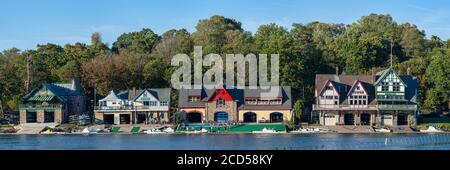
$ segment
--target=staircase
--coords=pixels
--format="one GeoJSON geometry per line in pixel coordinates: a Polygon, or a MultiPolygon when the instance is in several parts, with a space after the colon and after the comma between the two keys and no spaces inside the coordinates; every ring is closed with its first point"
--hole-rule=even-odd
{"type": "Polygon", "coordinates": [[[27,123],[19,125],[20,130],[16,133],[19,134],[39,134],[45,127],[49,127],[53,128],[58,124],[56,123],[27,123]]]}

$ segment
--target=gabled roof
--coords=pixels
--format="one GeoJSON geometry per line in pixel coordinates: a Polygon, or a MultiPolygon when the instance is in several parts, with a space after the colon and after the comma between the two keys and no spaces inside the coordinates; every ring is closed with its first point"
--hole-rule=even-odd
{"type": "Polygon", "coordinates": [[[119,92],[118,95],[121,98],[125,100],[129,100],[134,101],[140,97],[143,93],[147,91],[148,92],[159,101],[169,102],[170,101],[170,97],[171,89],[169,88],[149,88],[147,89],[142,89],[136,90],[136,93],[134,94],[133,90],[127,90],[119,92]]]}
{"type": "MultiPolygon", "coordinates": [[[[237,109],[248,109],[252,110],[265,109],[274,110],[279,109],[284,110],[293,108],[292,107],[291,90],[290,86],[280,86],[279,90],[280,92],[273,97],[282,97],[283,101],[282,105],[272,105],[268,106],[264,105],[245,105],[244,99],[247,98],[266,96],[261,93],[267,94],[268,90],[260,87],[253,89],[246,87],[245,89],[231,88],[227,88],[224,86],[225,89],[236,102],[237,100],[237,109]]],[[[179,103],[178,107],[187,107],[185,108],[194,107],[205,107],[205,102],[213,96],[216,89],[208,89],[204,88],[200,89],[189,89],[181,88],[179,91],[179,103]],[[189,96],[198,96],[198,94],[201,94],[201,100],[196,102],[189,102],[189,96]]]]}
{"type": "Polygon", "coordinates": [[[113,90],[112,90],[106,97],[98,101],[112,101],[123,100],[123,99],[117,96],[113,90]]]}
{"type": "Polygon", "coordinates": [[[395,76],[397,76],[400,80],[405,86],[406,87],[408,86],[400,77],[395,71],[395,70],[390,67],[390,68],[384,70],[377,73],[377,75],[381,75],[380,76],[374,84],[374,86],[378,85],[388,74],[392,72],[395,76]]]}
{"type": "Polygon", "coordinates": [[[348,92],[347,96],[350,96],[354,88],[359,84],[360,84],[366,94],[370,95],[369,91],[367,90],[366,89],[366,88],[360,80],[355,80],[355,81],[348,92]]]}
{"type": "Polygon", "coordinates": [[[67,96],[83,95],[81,88],[77,83],[80,83],[76,80],[72,80],[72,82],[70,83],[44,83],[40,84],[37,88],[33,89],[31,92],[24,96],[23,100],[28,100],[32,98],[32,100],[37,101],[49,101],[53,99],[53,98],[43,96],[39,97],[34,97],[34,96],[40,89],[44,88],[48,90],[54,94],[59,101],[65,102],[68,100],[67,96]]]}
{"type": "Polygon", "coordinates": [[[320,94],[322,94],[325,88],[325,86],[326,88],[329,82],[340,97],[340,95],[339,91],[336,87],[336,86],[333,81],[332,81],[328,79],[320,91],[320,94]]]}

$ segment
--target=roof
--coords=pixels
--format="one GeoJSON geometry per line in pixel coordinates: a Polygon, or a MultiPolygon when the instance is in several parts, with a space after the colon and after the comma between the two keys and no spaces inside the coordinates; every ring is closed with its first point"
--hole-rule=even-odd
{"type": "MultiPolygon", "coordinates": [[[[281,86],[282,88],[277,89],[275,93],[267,93],[270,91],[263,87],[259,87],[255,89],[247,87],[245,89],[231,88],[224,88],[230,94],[232,98],[238,102],[237,105],[238,109],[250,109],[254,110],[261,109],[291,109],[292,107],[291,89],[290,86],[281,86]],[[282,105],[272,105],[268,106],[258,105],[244,105],[244,98],[253,98],[255,97],[269,98],[272,97],[277,98],[279,97],[283,99],[282,105]]],[[[206,101],[213,96],[216,89],[204,89],[206,88],[198,89],[185,89],[183,88],[179,90],[179,107],[204,107],[206,101]],[[200,101],[194,102],[189,102],[188,96],[199,96],[201,97],[200,101]]]]}
{"type": "MultiPolygon", "coordinates": [[[[315,87],[316,95],[320,94],[324,84],[322,83],[329,81],[333,82],[334,85],[338,87],[337,89],[340,93],[344,93],[349,94],[352,89],[356,84],[358,82],[360,82],[365,90],[369,93],[369,104],[376,104],[374,99],[375,95],[375,84],[380,82],[382,78],[383,78],[391,71],[396,71],[391,68],[389,68],[376,73],[376,77],[368,75],[346,75],[324,74],[317,74],[315,81],[315,87]],[[377,81],[374,80],[378,77],[377,81]],[[342,86],[344,88],[338,88],[342,86]]],[[[405,84],[405,99],[413,103],[417,103],[417,90],[418,86],[417,78],[413,76],[409,75],[399,75],[400,80],[405,84]]],[[[347,104],[348,97],[344,96],[344,97],[341,96],[340,100],[340,104],[347,104]]]]}
{"type": "Polygon", "coordinates": [[[169,88],[150,88],[148,89],[141,89],[134,91],[136,92],[135,94],[133,90],[128,90],[122,91],[117,94],[118,97],[124,100],[129,100],[133,101],[140,97],[145,91],[147,91],[159,101],[163,101],[170,102],[170,97],[171,89],[169,88]]]}
{"type": "Polygon", "coordinates": [[[110,91],[110,93],[104,98],[98,101],[109,101],[118,100],[122,100],[122,98],[120,98],[116,95],[114,91],[110,91]]]}
{"type": "Polygon", "coordinates": [[[68,100],[68,96],[72,96],[83,95],[81,87],[78,80],[74,79],[71,83],[43,83],[36,88],[34,89],[23,98],[24,100],[37,101],[49,101],[53,99],[52,97],[44,95],[35,95],[39,90],[44,88],[47,89],[55,95],[57,99],[58,99],[63,102],[65,102],[68,100]]]}
{"type": "MultiPolygon", "coordinates": [[[[374,86],[378,85],[381,81],[382,80],[391,72],[398,76],[398,75],[395,71],[395,70],[390,67],[390,68],[383,70],[379,72],[377,72],[377,78],[378,76],[376,83],[375,81],[374,86]]],[[[405,86],[409,86],[401,79],[400,79],[405,86]]]]}
{"type": "MultiPolygon", "coordinates": [[[[353,86],[356,82],[360,82],[362,84],[363,88],[367,90],[369,94],[369,104],[373,104],[375,101],[373,100],[374,92],[373,84],[374,80],[374,77],[370,75],[347,75],[325,74],[316,74],[315,85],[316,94],[318,95],[321,94],[322,90],[324,87],[324,82],[327,83],[328,81],[332,82],[339,94],[349,94],[349,93],[353,86]]],[[[348,103],[347,100],[347,95],[340,95],[339,102],[340,104],[344,104],[348,103]]]]}

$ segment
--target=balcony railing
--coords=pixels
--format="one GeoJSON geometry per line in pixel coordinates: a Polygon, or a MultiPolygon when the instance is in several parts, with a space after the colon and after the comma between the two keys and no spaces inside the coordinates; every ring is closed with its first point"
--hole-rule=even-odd
{"type": "Polygon", "coordinates": [[[166,106],[96,106],[94,109],[97,111],[120,111],[118,110],[131,111],[148,110],[166,111],[170,107],[166,106]]]}
{"type": "Polygon", "coordinates": [[[316,105],[318,104],[313,104],[313,110],[415,110],[417,109],[417,105],[334,105],[322,104],[316,105]]]}
{"type": "Polygon", "coordinates": [[[41,109],[45,110],[46,109],[60,109],[64,106],[60,104],[50,104],[46,105],[34,104],[20,104],[19,107],[21,109],[37,109],[37,110],[41,109]]]}

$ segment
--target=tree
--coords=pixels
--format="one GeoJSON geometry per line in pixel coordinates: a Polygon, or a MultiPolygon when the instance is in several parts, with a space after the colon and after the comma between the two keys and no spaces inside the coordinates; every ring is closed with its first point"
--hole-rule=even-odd
{"type": "Polygon", "coordinates": [[[427,94],[427,98],[425,104],[428,108],[436,110],[443,110],[444,108],[448,108],[448,104],[450,100],[450,69],[448,69],[450,65],[450,56],[447,52],[432,56],[432,60],[426,71],[426,75],[428,79],[429,86],[431,87],[427,94]]]}
{"type": "Polygon", "coordinates": [[[195,45],[203,46],[203,53],[207,54],[212,53],[217,53],[219,54],[223,52],[222,48],[226,44],[227,32],[233,31],[237,31],[242,32],[241,23],[233,19],[227,18],[221,16],[215,15],[208,19],[200,20],[196,26],[196,31],[192,35],[195,45]]]}
{"type": "Polygon", "coordinates": [[[154,47],[159,40],[161,38],[150,29],[146,28],[145,28],[138,32],[125,33],[119,36],[116,41],[113,44],[112,50],[117,53],[118,53],[120,49],[127,49],[136,52],[143,53],[147,53],[147,54],[151,53],[154,47]]]}
{"type": "Polygon", "coordinates": [[[300,122],[301,119],[305,110],[304,109],[304,104],[303,100],[299,100],[295,101],[293,108],[294,117],[296,121],[296,122],[300,122]]]}
{"type": "Polygon", "coordinates": [[[92,48],[96,50],[103,51],[109,50],[108,45],[102,42],[102,39],[100,33],[96,32],[92,34],[91,38],[91,42],[92,48]]]}

